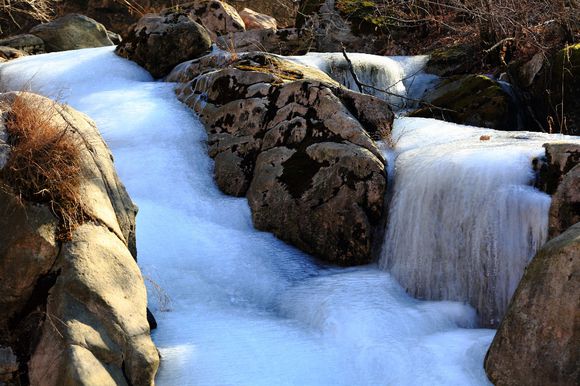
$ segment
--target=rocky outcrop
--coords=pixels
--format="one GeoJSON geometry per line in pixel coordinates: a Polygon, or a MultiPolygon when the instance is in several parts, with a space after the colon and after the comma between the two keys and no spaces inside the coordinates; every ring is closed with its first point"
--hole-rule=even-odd
{"type": "Polygon", "coordinates": [[[0,46],[4,46],[23,51],[30,55],[44,53],[45,51],[45,45],[43,40],[38,37],[34,35],[28,34],[24,34],[22,35],[18,35],[3,39],[0,40],[0,46]]]}
{"type": "Polygon", "coordinates": [[[580,378],[580,352],[577,345],[580,340],[580,222],[556,238],[547,243],[538,253],[527,268],[486,357],[485,368],[490,380],[497,385],[577,385],[580,378]]]}
{"type": "Polygon", "coordinates": [[[511,96],[498,82],[484,75],[470,75],[453,77],[442,81],[432,90],[426,93],[423,98],[429,105],[411,113],[410,116],[419,117],[435,118],[461,124],[504,130],[512,130],[517,128],[517,111],[511,96]]]}
{"type": "MultiPolygon", "coordinates": [[[[62,202],[45,200],[40,196],[23,191],[17,180],[11,177],[15,173],[13,160],[22,139],[7,135],[6,125],[0,129],[0,214],[0,307],[3,311],[0,316],[0,346],[11,347],[19,362],[17,384],[49,385],[152,385],[159,358],[151,339],[146,313],[146,293],[144,283],[135,260],[135,208],[114,170],[111,155],[94,124],[85,116],[66,106],[59,105],[43,97],[26,93],[2,95],[4,117],[17,101],[33,106],[32,111],[38,111],[44,126],[55,128],[62,138],[79,149],[78,170],[79,184],[75,187],[79,205],[68,209],[67,214],[78,219],[75,223],[65,222],[62,202]]],[[[43,178],[39,178],[39,192],[43,191],[43,178]]],[[[40,175],[49,171],[39,170],[40,175]]],[[[62,197],[52,193],[51,197],[62,197]]]]}
{"type": "Polygon", "coordinates": [[[218,186],[228,194],[239,196],[247,194],[256,228],[273,232],[276,236],[326,261],[346,265],[366,263],[371,260],[380,240],[386,184],[385,161],[372,138],[388,137],[393,116],[387,103],[374,97],[353,92],[342,87],[321,71],[264,53],[248,53],[236,59],[227,54],[207,56],[176,68],[167,80],[181,82],[177,92],[180,99],[199,114],[208,132],[209,155],[215,160],[215,176],[218,186]]]}
{"type": "Polygon", "coordinates": [[[34,35],[44,41],[47,52],[61,51],[87,48],[108,46],[113,45],[108,36],[106,28],[101,24],[90,18],[79,14],[70,14],[57,19],[48,23],[41,24],[31,29],[30,34],[34,35]]]}
{"type": "Polygon", "coordinates": [[[138,23],[134,25],[114,52],[121,56],[134,61],[150,72],[154,77],[159,78],[166,75],[179,63],[199,57],[210,49],[211,41],[205,28],[191,19],[186,13],[177,12],[160,15],[146,15],[140,19],[138,23]]]}
{"type": "Polygon", "coordinates": [[[247,30],[260,29],[270,29],[277,30],[277,24],[276,19],[271,16],[265,14],[259,13],[249,8],[245,8],[239,12],[239,14],[243,21],[247,30]]]}

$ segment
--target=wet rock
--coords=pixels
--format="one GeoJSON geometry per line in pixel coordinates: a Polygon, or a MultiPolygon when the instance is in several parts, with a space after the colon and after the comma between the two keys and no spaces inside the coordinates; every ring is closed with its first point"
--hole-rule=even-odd
{"type": "Polygon", "coordinates": [[[485,359],[485,369],[491,381],[497,385],[577,385],[580,377],[580,351],[577,346],[580,339],[580,223],[576,223],[561,235],[547,243],[538,253],[529,265],[513,297],[507,313],[501,324],[485,359]]]}
{"type": "Polygon", "coordinates": [[[101,24],[92,19],[82,15],[76,14],[70,14],[57,19],[48,23],[38,25],[30,30],[30,34],[34,35],[44,41],[47,52],[61,51],[87,48],[108,46],[113,45],[108,36],[106,28],[101,24]]]}
{"type": "MultiPolygon", "coordinates": [[[[1,343],[12,347],[19,360],[19,372],[29,384],[56,385],[93,385],[124,384],[151,385],[160,359],[151,339],[146,313],[146,293],[144,283],[135,260],[135,218],[136,210],[114,169],[111,155],[94,124],[83,114],[34,94],[21,93],[17,96],[43,114],[49,126],[65,131],[67,138],[79,148],[79,184],[77,188],[81,205],[73,210],[83,212],[78,223],[70,225],[47,204],[41,201],[32,201],[18,190],[10,176],[13,172],[5,163],[0,171],[0,255],[0,327],[1,343]]],[[[18,94],[11,93],[0,96],[3,106],[11,106],[18,94]]],[[[9,156],[16,145],[5,138],[11,149],[9,156]]]]}
{"type": "Polygon", "coordinates": [[[121,56],[134,61],[149,71],[156,79],[168,74],[174,66],[182,62],[199,57],[210,49],[211,41],[205,28],[191,19],[186,13],[167,13],[163,16],[157,15],[146,15],[140,19],[138,23],[134,25],[114,52],[121,56]]]}
{"type": "Polygon", "coordinates": [[[517,112],[511,96],[499,83],[486,76],[480,75],[469,75],[452,77],[441,82],[424,96],[423,100],[431,105],[411,112],[410,116],[434,118],[461,124],[504,130],[514,130],[517,126],[517,112]]]}
{"type": "Polygon", "coordinates": [[[0,40],[0,46],[9,47],[18,50],[23,51],[30,55],[34,54],[45,53],[45,45],[43,40],[36,36],[31,34],[24,34],[22,35],[18,35],[3,39],[0,40]]]}
{"type": "Polygon", "coordinates": [[[247,194],[255,225],[258,229],[270,231],[282,239],[329,262],[346,265],[362,264],[370,261],[378,250],[385,202],[384,197],[386,186],[385,162],[373,139],[390,134],[393,115],[387,103],[374,97],[353,92],[342,87],[322,72],[275,56],[262,53],[247,53],[236,58],[210,55],[177,68],[168,78],[183,82],[178,88],[178,97],[200,115],[208,133],[209,154],[215,161],[215,176],[219,187],[226,193],[240,196],[247,194]]]}
{"type": "Polygon", "coordinates": [[[276,19],[270,16],[265,14],[259,13],[248,8],[244,8],[239,14],[243,21],[247,30],[260,29],[270,29],[277,30],[277,24],[276,19]]]}

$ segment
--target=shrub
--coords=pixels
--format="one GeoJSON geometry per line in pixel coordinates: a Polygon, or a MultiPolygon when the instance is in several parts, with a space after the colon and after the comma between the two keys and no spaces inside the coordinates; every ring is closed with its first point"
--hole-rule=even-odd
{"type": "Polygon", "coordinates": [[[74,226],[82,222],[84,217],[79,193],[81,170],[81,158],[78,144],[69,127],[63,127],[55,123],[54,116],[59,113],[53,103],[36,102],[18,93],[11,104],[3,107],[5,124],[11,149],[7,163],[0,173],[5,184],[22,199],[32,202],[48,204],[61,222],[60,238],[68,239],[74,226]]]}

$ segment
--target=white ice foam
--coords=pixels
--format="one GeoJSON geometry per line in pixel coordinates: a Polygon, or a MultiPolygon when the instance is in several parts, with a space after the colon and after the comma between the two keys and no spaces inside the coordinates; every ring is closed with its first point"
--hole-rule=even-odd
{"type": "MultiPolygon", "coordinates": [[[[393,136],[396,146],[395,183],[381,266],[393,274],[411,294],[423,299],[443,299],[469,302],[480,311],[481,319],[485,324],[496,325],[502,317],[529,260],[546,240],[550,197],[529,185],[534,177],[531,165],[533,158],[544,153],[542,144],[563,139],[565,137],[537,133],[505,132],[462,126],[430,119],[403,118],[396,121],[393,136]]],[[[569,137],[565,140],[579,140],[569,137]]]]}
{"type": "Polygon", "coordinates": [[[464,329],[474,324],[474,310],[462,304],[449,302],[421,302],[410,298],[388,274],[373,266],[342,270],[319,267],[311,258],[267,234],[253,230],[247,200],[223,196],[214,185],[212,174],[212,163],[206,154],[205,131],[198,119],[174,97],[171,84],[153,82],[150,76],[135,64],[115,56],[110,47],[33,56],[9,62],[0,67],[0,78],[4,89],[22,89],[26,87],[49,96],[56,96],[93,118],[113,151],[117,169],[129,192],[140,208],[137,223],[139,262],[144,274],[164,288],[160,294],[150,285],[150,302],[160,324],[153,337],[164,358],[157,381],[160,386],[213,385],[477,385],[488,384],[482,365],[485,352],[492,339],[493,330],[464,329]]]}
{"type": "MultiPolygon", "coordinates": [[[[347,55],[352,64],[352,68],[360,82],[374,87],[363,87],[363,92],[381,98],[390,102],[394,109],[399,110],[409,107],[414,103],[410,100],[420,98],[429,86],[438,77],[423,73],[422,70],[428,60],[428,56],[396,57],[387,57],[375,55],[358,53],[348,53],[347,55]]],[[[342,53],[310,53],[304,56],[294,56],[289,58],[305,65],[317,68],[326,73],[338,82],[355,91],[360,91],[353,77],[347,61],[342,53]]]]}

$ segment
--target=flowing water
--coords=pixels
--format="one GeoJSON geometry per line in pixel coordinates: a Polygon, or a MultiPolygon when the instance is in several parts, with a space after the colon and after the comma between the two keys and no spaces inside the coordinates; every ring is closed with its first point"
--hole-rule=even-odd
{"type": "MultiPolygon", "coordinates": [[[[148,281],[151,306],[160,324],[152,336],[164,359],[156,383],[160,385],[482,385],[489,384],[481,363],[495,331],[475,328],[477,317],[473,308],[461,302],[413,300],[389,273],[374,265],[345,269],[324,266],[269,234],[254,230],[246,199],[223,196],[212,181],[212,162],[206,154],[206,134],[200,121],[174,97],[171,84],[154,82],[140,66],[115,56],[110,47],[33,56],[16,60],[0,66],[0,81],[4,90],[28,89],[60,100],[93,117],[113,153],[119,175],[140,209],[137,219],[137,241],[140,265],[148,281]]],[[[384,265],[391,266],[399,280],[410,274],[401,274],[405,259],[395,258],[425,247],[425,254],[409,255],[411,264],[419,264],[421,257],[435,254],[440,258],[455,244],[467,251],[467,240],[515,244],[500,248],[510,251],[519,247],[519,241],[506,236],[522,237],[541,220],[549,199],[527,187],[529,158],[540,152],[541,139],[519,140],[491,132],[498,146],[478,142],[479,129],[448,125],[432,120],[401,119],[397,121],[398,145],[391,158],[397,157],[394,203],[384,265]],[[506,224],[493,218],[494,214],[513,205],[519,208],[506,224]],[[511,233],[494,238],[487,233],[500,230],[511,233]],[[526,211],[534,211],[532,216],[516,226],[526,211]],[[472,215],[485,220],[484,225],[464,217],[472,215]],[[481,207],[481,213],[465,208],[470,203],[481,207]],[[437,234],[445,236],[437,243],[437,234]]],[[[469,275],[476,275],[479,266],[456,265],[456,269],[468,269],[469,275]]],[[[402,58],[395,62],[402,74],[408,71],[402,58]]],[[[437,280],[421,276],[415,279],[431,283],[437,280]]],[[[542,234],[528,236],[540,242],[542,234]]]]}

